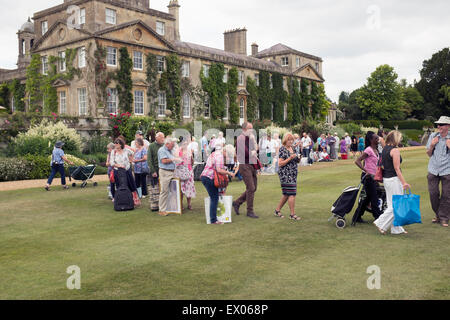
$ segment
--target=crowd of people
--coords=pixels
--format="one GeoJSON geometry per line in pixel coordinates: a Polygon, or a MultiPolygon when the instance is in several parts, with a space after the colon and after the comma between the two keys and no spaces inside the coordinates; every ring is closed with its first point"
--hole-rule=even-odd
{"type": "MultiPolygon", "coordinates": [[[[361,178],[367,196],[357,212],[358,222],[363,223],[362,217],[366,208],[370,207],[375,219],[374,224],[383,235],[390,229],[392,234],[403,234],[408,232],[404,228],[393,226],[394,217],[392,195],[400,195],[412,187],[406,181],[401,168],[403,160],[401,156],[399,147],[402,141],[402,134],[395,130],[385,134],[382,130],[377,133],[371,131],[366,134],[366,138],[346,135],[340,139],[337,134],[324,134],[319,137],[316,145],[308,132],[301,136],[287,132],[281,139],[278,135],[262,135],[258,144],[251,122],[242,124],[242,132],[235,140],[235,145],[227,144],[222,132],[209,138],[204,134],[199,145],[193,137],[167,137],[161,132],[156,134],[152,143],[146,140],[140,131],[136,133],[135,139],[129,147],[123,135],[108,146],[108,173],[111,177],[110,198],[114,202],[118,179],[117,174],[119,169],[125,170],[128,188],[137,198],[142,199],[149,197],[150,209],[162,216],[167,216],[169,186],[174,177],[180,180],[182,195],[182,206],[186,197],[188,211],[192,209],[192,201],[197,193],[194,181],[194,173],[195,159],[202,155],[204,160],[201,181],[211,199],[209,211],[212,224],[223,224],[217,220],[217,208],[220,195],[224,195],[226,187],[216,182],[225,176],[227,181],[236,177],[244,182],[245,190],[232,204],[235,214],[240,215],[240,208],[246,202],[247,217],[254,219],[260,218],[254,210],[254,201],[258,186],[258,175],[263,172],[279,174],[282,195],[279,203],[274,212],[275,217],[283,219],[281,211],[287,202],[290,209],[290,220],[301,221],[294,210],[297,193],[299,165],[310,165],[315,162],[334,161],[339,158],[346,159],[348,154],[352,153],[357,167],[362,171],[361,178]],[[386,194],[387,208],[383,213],[378,204],[378,191],[380,187],[375,178],[378,168],[382,168],[382,180],[386,194]]],[[[427,153],[430,158],[428,170],[428,184],[432,208],[436,215],[432,222],[448,227],[450,212],[450,117],[443,117],[436,123],[439,131],[430,135],[427,147],[427,153]]],[[[55,175],[68,160],[61,148],[64,143],[58,142],[52,154],[52,173],[46,187],[48,191],[55,175]]],[[[62,183],[65,188],[65,180],[62,173],[62,183]]]]}

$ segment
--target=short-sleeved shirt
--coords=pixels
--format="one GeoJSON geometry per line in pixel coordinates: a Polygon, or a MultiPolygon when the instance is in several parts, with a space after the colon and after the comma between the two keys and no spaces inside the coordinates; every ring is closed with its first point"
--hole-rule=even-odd
{"type": "Polygon", "coordinates": [[[312,144],[312,140],[308,137],[305,138],[304,136],[301,140],[303,148],[310,148],[308,147],[312,144]]]}
{"type": "Polygon", "coordinates": [[[131,168],[131,164],[129,160],[129,157],[133,155],[133,152],[129,149],[125,148],[122,153],[123,154],[118,154],[114,149],[111,153],[111,157],[110,162],[111,160],[111,165],[113,168],[116,164],[120,165],[125,166],[125,169],[128,170],[131,168]]]}
{"type": "Polygon", "coordinates": [[[443,176],[450,175],[450,151],[447,147],[446,142],[447,139],[450,139],[450,131],[445,139],[439,134],[432,134],[429,139],[427,145],[427,149],[429,149],[432,141],[435,137],[439,137],[439,143],[435,146],[433,154],[430,158],[428,168],[428,172],[436,176],[443,176]]]}
{"type": "MultiPolygon", "coordinates": [[[[147,161],[143,161],[145,162],[136,162],[134,168],[134,172],[138,174],[141,174],[145,172],[149,173],[149,169],[147,161]]],[[[136,151],[135,156],[135,160],[142,160],[148,153],[146,148],[145,147],[140,150],[136,151]]]]}
{"type": "Polygon", "coordinates": [[[161,147],[158,152],[158,157],[159,167],[160,169],[171,170],[175,170],[176,166],[175,163],[171,162],[173,163],[163,164],[162,161],[164,159],[174,159],[174,156],[170,150],[168,150],[166,146],[161,147]]]}
{"type": "MultiPolygon", "coordinates": [[[[148,151],[150,144],[150,142],[148,140],[144,139],[143,138],[145,150],[146,148],[148,151]]],[[[132,141],[131,146],[132,149],[137,149],[136,142],[137,141],[132,141]]]]}
{"type": "Polygon", "coordinates": [[[224,158],[222,150],[220,150],[211,154],[208,159],[206,163],[204,171],[202,173],[201,177],[206,177],[212,180],[214,180],[214,176],[215,170],[220,169],[224,169],[224,158]]]}
{"type": "Polygon", "coordinates": [[[51,166],[53,163],[60,164],[64,164],[64,161],[62,157],[65,155],[63,150],[60,148],[54,148],[53,152],[52,153],[51,166]]]}
{"type": "Polygon", "coordinates": [[[364,152],[368,157],[364,160],[364,167],[366,171],[367,172],[372,175],[375,175],[377,170],[377,164],[379,159],[379,155],[371,148],[373,147],[369,147],[365,149],[364,152]]]}

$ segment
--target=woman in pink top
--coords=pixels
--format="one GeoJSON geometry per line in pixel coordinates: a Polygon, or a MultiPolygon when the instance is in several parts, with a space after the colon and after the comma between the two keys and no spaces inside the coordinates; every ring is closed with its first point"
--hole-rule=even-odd
{"type": "Polygon", "coordinates": [[[181,180],[181,177],[177,176],[180,171],[175,169],[175,177],[180,178],[182,195],[182,204],[183,202],[183,197],[186,196],[188,205],[188,210],[192,210],[191,200],[196,197],[196,192],[194,179],[193,168],[192,166],[193,162],[193,156],[192,151],[187,148],[188,144],[185,142],[183,142],[180,148],[179,153],[179,158],[183,161],[176,166],[181,167],[181,170],[190,174],[189,179],[185,180],[181,180]]]}
{"type": "Polygon", "coordinates": [[[364,184],[365,191],[367,196],[359,205],[355,214],[354,221],[361,223],[363,223],[362,217],[368,205],[370,204],[374,218],[377,219],[382,213],[379,207],[378,200],[379,199],[377,190],[379,186],[377,181],[373,180],[377,170],[377,164],[380,156],[378,150],[379,139],[378,135],[371,131],[369,131],[366,136],[365,141],[366,148],[360,157],[354,162],[362,171],[362,177],[364,184]]]}

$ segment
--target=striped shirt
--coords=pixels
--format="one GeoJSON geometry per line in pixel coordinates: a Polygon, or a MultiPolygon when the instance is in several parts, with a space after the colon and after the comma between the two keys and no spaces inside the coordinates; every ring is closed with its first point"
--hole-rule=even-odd
{"type": "Polygon", "coordinates": [[[224,169],[224,158],[222,150],[220,150],[211,154],[207,161],[205,168],[201,176],[202,177],[206,177],[212,180],[214,180],[214,176],[215,170],[220,169],[224,169]]]}
{"type": "Polygon", "coordinates": [[[435,146],[433,154],[430,159],[428,168],[428,172],[436,176],[443,176],[450,175],[450,150],[448,150],[446,143],[447,139],[450,139],[450,133],[446,136],[448,137],[444,138],[438,133],[437,135],[436,133],[431,135],[427,144],[427,149],[431,148],[431,142],[435,137],[439,137],[439,143],[435,146]]]}

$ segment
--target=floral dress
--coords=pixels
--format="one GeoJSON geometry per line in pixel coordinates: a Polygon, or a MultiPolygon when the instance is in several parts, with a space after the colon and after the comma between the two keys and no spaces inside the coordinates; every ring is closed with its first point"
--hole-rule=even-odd
{"type": "MultiPolygon", "coordinates": [[[[279,168],[279,172],[278,172],[281,184],[282,191],[283,195],[288,196],[296,196],[297,192],[297,187],[298,165],[301,160],[297,157],[284,166],[279,168]]],[[[286,147],[282,146],[279,151],[279,158],[285,160],[287,159],[292,155],[286,147]]]]}
{"type": "Polygon", "coordinates": [[[195,198],[196,196],[196,192],[194,178],[193,169],[192,167],[190,153],[188,152],[183,153],[183,152],[180,148],[179,156],[183,161],[179,165],[187,166],[187,167],[191,174],[189,179],[184,181],[181,180],[181,190],[184,195],[188,198],[195,198]]]}

